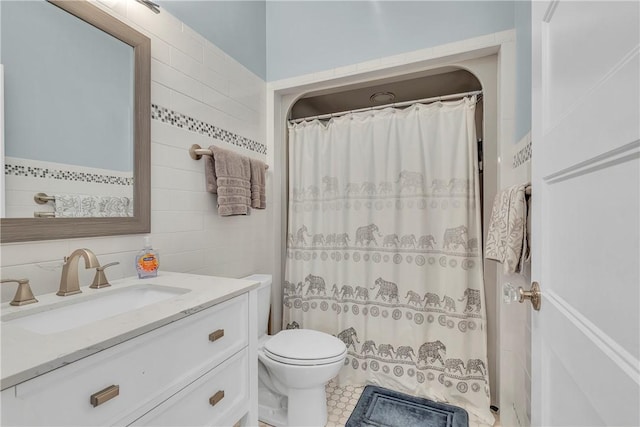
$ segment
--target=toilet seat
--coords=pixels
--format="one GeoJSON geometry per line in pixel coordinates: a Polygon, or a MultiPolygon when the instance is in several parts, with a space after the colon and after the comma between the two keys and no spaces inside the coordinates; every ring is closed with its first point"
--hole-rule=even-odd
{"type": "Polygon", "coordinates": [[[294,329],[290,330],[281,331],[266,342],[263,349],[266,356],[275,361],[290,365],[304,366],[330,364],[344,359],[347,350],[343,342],[339,339],[328,334],[318,331],[302,329],[294,329]]]}

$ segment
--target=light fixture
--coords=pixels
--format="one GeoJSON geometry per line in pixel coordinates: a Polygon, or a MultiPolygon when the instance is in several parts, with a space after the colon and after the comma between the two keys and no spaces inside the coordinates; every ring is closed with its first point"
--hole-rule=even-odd
{"type": "Polygon", "coordinates": [[[377,92],[373,94],[369,98],[372,103],[388,103],[394,100],[396,96],[395,95],[394,93],[390,92],[377,92]]]}
{"type": "Polygon", "coordinates": [[[160,6],[156,3],[150,0],[135,0],[139,3],[145,6],[151,10],[156,14],[160,14],[160,6]]]}

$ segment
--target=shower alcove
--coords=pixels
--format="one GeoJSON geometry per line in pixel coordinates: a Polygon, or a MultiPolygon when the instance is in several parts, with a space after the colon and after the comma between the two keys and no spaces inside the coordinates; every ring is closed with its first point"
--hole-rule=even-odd
{"type": "MultiPolygon", "coordinates": [[[[506,93],[500,93],[499,88],[504,88],[504,80],[514,70],[506,70],[508,61],[501,61],[501,44],[494,41],[486,48],[469,51],[464,49],[457,55],[430,59],[353,74],[338,78],[327,77],[324,73],[271,83],[268,92],[268,103],[267,131],[271,149],[267,159],[274,165],[274,202],[281,208],[281,218],[274,214],[274,283],[281,283],[284,265],[285,239],[287,220],[287,124],[288,120],[435,97],[482,90],[482,98],[476,108],[476,126],[478,139],[482,139],[482,177],[483,219],[491,215],[492,202],[498,188],[499,170],[499,145],[508,126],[500,117],[500,102],[506,93]],[[394,99],[375,103],[370,99],[374,93],[394,93],[394,99]]],[[[486,297],[489,372],[491,387],[491,403],[499,406],[499,341],[498,332],[499,317],[497,287],[497,270],[495,264],[484,262],[484,277],[486,297]]],[[[273,333],[281,328],[282,307],[273,306],[271,318],[273,333]]],[[[274,286],[272,301],[282,301],[281,289],[274,286]]],[[[487,222],[483,220],[483,236],[486,236],[487,222]]]]}

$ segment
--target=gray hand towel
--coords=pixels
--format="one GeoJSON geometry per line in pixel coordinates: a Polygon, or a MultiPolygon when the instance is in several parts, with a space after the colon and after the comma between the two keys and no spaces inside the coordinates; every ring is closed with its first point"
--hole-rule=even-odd
{"type": "Polygon", "coordinates": [[[256,159],[250,159],[251,169],[251,207],[258,209],[265,209],[266,207],[265,175],[267,167],[265,163],[256,159]]]}
{"type": "Polygon", "coordinates": [[[218,194],[218,211],[221,216],[240,215],[246,215],[250,206],[250,185],[251,171],[249,159],[246,157],[224,149],[214,146],[209,147],[213,154],[212,156],[205,156],[205,171],[207,191],[214,194],[218,194]]]}
{"type": "Polygon", "coordinates": [[[525,195],[526,183],[507,188],[496,195],[490,222],[485,251],[486,258],[503,263],[503,272],[506,274],[523,272],[525,262],[529,260],[529,246],[527,232],[528,208],[525,195]]]}

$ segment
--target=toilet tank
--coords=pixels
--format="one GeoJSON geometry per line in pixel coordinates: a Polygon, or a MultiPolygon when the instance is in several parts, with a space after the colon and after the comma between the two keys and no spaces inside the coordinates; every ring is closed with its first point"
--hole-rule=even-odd
{"type": "Polygon", "coordinates": [[[258,302],[258,338],[267,335],[268,331],[268,326],[270,307],[271,286],[272,282],[272,276],[267,274],[254,274],[241,279],[261,282],[257,290],[258,302]]]}

